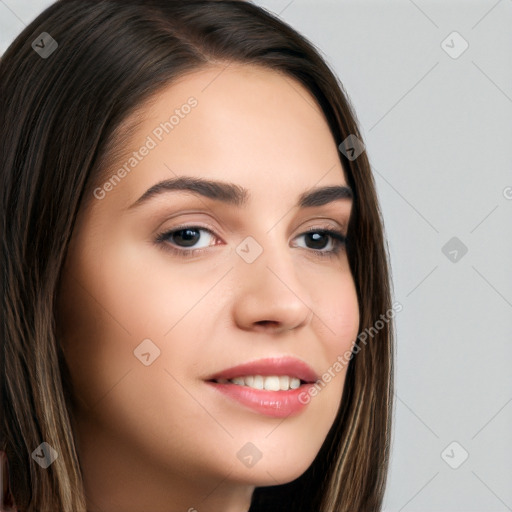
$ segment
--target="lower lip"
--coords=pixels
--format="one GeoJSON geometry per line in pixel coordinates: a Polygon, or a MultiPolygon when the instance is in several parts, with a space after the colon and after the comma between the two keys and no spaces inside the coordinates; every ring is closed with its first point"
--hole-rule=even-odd
{"type": "Polygon", "coordinates": [[[286,391],[276,391],[260,390],[244,386],[233,384],[225,384],[210,381],[206,382],[222,393],[255,411],[261,414],[278,418],[284,418],[293,415],[299,414],[306,406],[310,399],[308,391],[314,384],[303,384],[299,388],[286,391]],[[304,404],[299,398],[306,402],[304,404]]]}

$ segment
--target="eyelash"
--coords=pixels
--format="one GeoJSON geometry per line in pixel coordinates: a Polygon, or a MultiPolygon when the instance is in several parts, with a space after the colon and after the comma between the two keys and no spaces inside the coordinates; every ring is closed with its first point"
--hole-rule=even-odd
{"type": "MultiPolygon", "coordinates": [[[[156,236],[155,242],[165,250],[179,257],[191,257],[199,254],[207,250],[213,246],[197,249],[179,249],[169,244],[167,239],[174,234],[189,229],[200,232],[204,231],[212,235],[213,237],[218,238],[215,234],[212,229],[196,225],[186,225],[182,226],[178,226],[169,231],[162,232],[156,236]]],[[[309,249],[317,256],[321,258],[333,258],[339,255],[345,246],[347,241],[346,237],[342,232],[330,229],[322,228],[311,228],[297,236],[301,236],[313,233],[319,233],[330,236],[334,243],[335,248],[328,251],[317,249],[309,249]]]]}

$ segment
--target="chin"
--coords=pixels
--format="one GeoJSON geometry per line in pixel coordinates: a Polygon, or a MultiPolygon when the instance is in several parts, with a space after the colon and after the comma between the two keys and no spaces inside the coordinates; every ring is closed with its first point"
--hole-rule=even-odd
{"type": "Polygon", "coordinates": [[[231,477],[238,481],[257,486],[266,486],[279,485],[291,482],[299,477],[307,470],[314,460],[319,451],[313,451],[311,446],[304,450],[304,445],[308,443],[303,437],[301,442],[291,447],[289,443],[278,448],[273,446],[267,440],[267,448],[263,448],[259,454],[253,446],[249,444],[246,445],[240,450],[241,454],[236,457],[242,460],[231,466],[233,470],[231,477]],[[251,455],[246,455],[246,461],[244,455],[252,452],[253,457],[251,461],[251,455]],[[258,460],[255,459],[260,456],[258,460]]]}

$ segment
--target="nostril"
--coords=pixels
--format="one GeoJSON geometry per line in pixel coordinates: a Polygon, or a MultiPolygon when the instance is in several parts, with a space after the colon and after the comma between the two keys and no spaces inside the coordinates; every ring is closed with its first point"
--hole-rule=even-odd
{"type": "Polygon", "coordinates": [[[278,326],[279,324],[279,322],[275,321],[259,321],[255,323],[266,327],[269,326],[278,326]]]}

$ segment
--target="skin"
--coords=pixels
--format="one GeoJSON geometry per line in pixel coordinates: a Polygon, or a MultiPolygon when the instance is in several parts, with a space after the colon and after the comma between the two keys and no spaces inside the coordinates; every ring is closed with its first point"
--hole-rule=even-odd
{"type": "Polygon", "coordinates": [[[303,360],[321,376],[355,342],[359,321],[357,297],[344,246],[338,254],[321,258],[317,253],[334,247],[331,238],[316,246],[303,234],[308,228],[331,228],[345,233],[351,210],[351,199],[339,200],[323,206],[298,209],[295,205],[301,192],[319,186],[346,185],[337,146],[319,107],[305,88],[291,78],[260,67],[230,64],[227,68],[212,66],[188,75],[158,93],[149,105],[126,153],[138,150],[155,128],[193,95],[199,104],[102,199],[94,199],[79,215],[63,271],[58,306],[59,336],[72,379],[74,402],[72,412],[89,511],[120,512],[162,511],[247,512],[254,487],[289,482],[301,475],[313,461],[332,425],[341,400],[346,370],[340,371],[300,414],[281,419],[261,415],[214,391],[202,380],[219,371],[249,361],[267,357],[293,356],[303,360]],[[178,176],[194,176],[233,182],[248,189],[251,199],[241,208],[182,191],[166,192],[136,207],[129,208],[152,184],[178,176]],[[191,249],[168,238],[163,244],[154,241],[157,235],[182,225],[213,228],[214,236],[202,230],[195,247],[208,247],[204,252],[185,259],[164,248],[191,249]],[[264,249],[261,255],[250,265],[240,257],[235,248],[249,235],[264,249]],[[134,356],[134,350],[147,338],[160,349],[160,356],[147,367],[134,356]],[[249,441],[262,452],[262,459],[249,469],[235,455],[249,441]]]}

